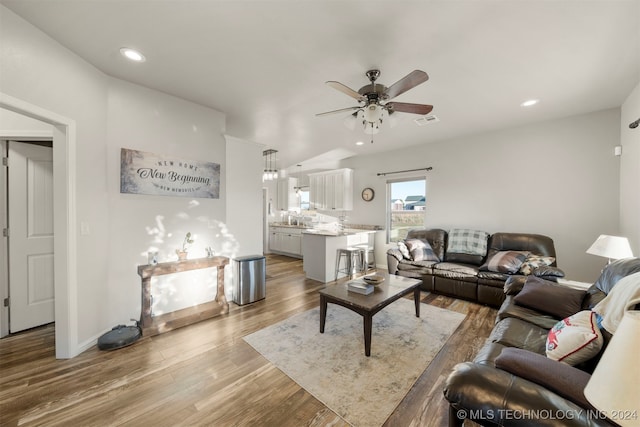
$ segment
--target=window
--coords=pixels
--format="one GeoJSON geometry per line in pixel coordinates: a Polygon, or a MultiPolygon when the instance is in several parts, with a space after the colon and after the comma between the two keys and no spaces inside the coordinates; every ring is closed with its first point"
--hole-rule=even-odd
{"type": "Polygon", "coordinates": [[[388,196],[387,211],[387,242],[394,242],[400,241],[406,238],[407,233],[409,229],[424,227],[425,222],[426,196],[426,178],[410,178],[408,179],[387,181],[387,192],[388,196]]]}
{"type": "Polygon", "coordinates": [[[309,210],[310,208],[309,190],[307,189],[302,190],[302,188],[299,193],[300,199],[300,207],[301,211],[309,210]]]}

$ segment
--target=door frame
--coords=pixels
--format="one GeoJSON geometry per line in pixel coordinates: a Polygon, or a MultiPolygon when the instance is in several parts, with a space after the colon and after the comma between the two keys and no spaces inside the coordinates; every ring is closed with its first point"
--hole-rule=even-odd
{"type": "Polygon", "coordinates": [[[269,224],[268,220],[269,212],[269,203],[268,196],[269,198],[268,188],[264,187],[262,189],[262,207],[263,237],[263,254],[267,254],[270,253],[269,246],[269,224]]]}
{"type": "MultiPolygon", "coordinates": [[[[55,238],[54,247],[55,340],[56,358],[62,359],[74,357],[79,354],[78,339],[77,268],[76,215],[76,194],[75,190],[76,174],[76,126],[75,121],[4,93],[0,91],[0,107],[5,109],[52,125],[53,152],[54,220],[53,226],[55,238]]],[[[17,131],[4,131],[0,130],[0,138],[7,139],[26,136],[17,131]]],[[[1,303],[0,329],[8,328],[8,323],[5,323],[5,314],[8,321],[8,310],[1,303]]],[[[6,238],[2,246],[6,248],[6,238]]]]}

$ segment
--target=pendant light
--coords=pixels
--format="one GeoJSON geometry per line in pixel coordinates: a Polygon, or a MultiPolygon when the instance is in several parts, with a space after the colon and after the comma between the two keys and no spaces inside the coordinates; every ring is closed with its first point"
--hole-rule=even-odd
{"type": "Polygon", "coordinates": [[[278,175],[278,172],[276,163],[277,159],[275,156],[277,150],[270,149],[263,151],[263,155],[265,163],[265,166],[263,172],[263,182],[277,179],[278,175]]]}

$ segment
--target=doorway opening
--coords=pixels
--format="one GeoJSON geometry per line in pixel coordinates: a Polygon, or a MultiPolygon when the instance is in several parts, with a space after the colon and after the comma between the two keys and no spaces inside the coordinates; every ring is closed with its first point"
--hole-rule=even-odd
{"type": "MultiPolygon", "coordinates": [[[[53,188],[56,195],[53,205],[53,228],[56,238],[53,245],[54,257],[54,284],[55,302],[54,306],[56,358],[70,358],[75,356],[81,351],[78,344],[77,293],[77,264],[75,188],[75,177],[76,163],[75,158],[76,126],[74,121],[58,114],[0,92],[0,108],[33,119],[52,125],[53,155],[53,188]]],[[[0,321],[0,333],[4,334],[8,333],[8,310],[2,303],[0,321]]],[[[24,132],[0,129],[0,139],[20,139],[25,136],[24,132]]],[[[2,247],[7,248],[4,242],[2,247]]]]}

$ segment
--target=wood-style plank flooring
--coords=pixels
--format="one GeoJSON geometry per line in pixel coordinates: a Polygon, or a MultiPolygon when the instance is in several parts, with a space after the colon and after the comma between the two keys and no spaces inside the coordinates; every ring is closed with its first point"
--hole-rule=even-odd
{"type": "MultiPolygon", "coordinates": [[[[318,305],[319,299],[317,292],[324,284],[304,278],[301,260],[280,256],[267,256],[267,299],[258,303],[239,307],[232,303],[229,314],[160,335],[143,339],[131,346],[113,351],[101,351],[94,347],[70,360],[55,360],[53,324],[0,340],[0,426],[341,426],[347,425],[343,420],[273,366],[241,338],[246,335],[318,305]]],[[[388,420],[384,426],[447,426],[448,408],[442,394],[443,383],[451,369],[458,362],[472,359],[492,329],[496,311],[485,306],[423,292],[422,302],[467,314],[466,318],[388,420]]]]}

